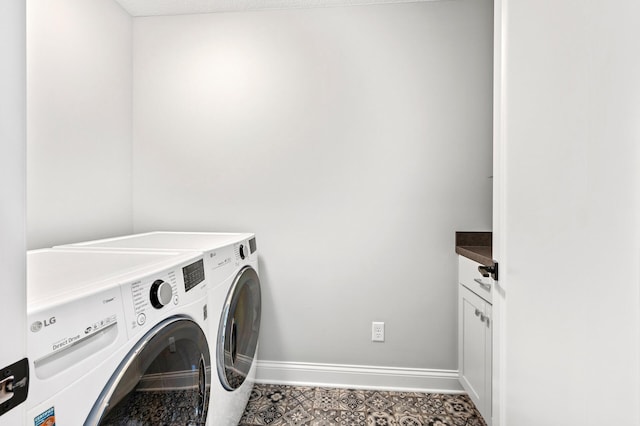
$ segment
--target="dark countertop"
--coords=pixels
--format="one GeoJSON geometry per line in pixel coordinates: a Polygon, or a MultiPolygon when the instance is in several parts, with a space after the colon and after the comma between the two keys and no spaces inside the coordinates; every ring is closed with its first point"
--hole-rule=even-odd
{"type": "Polygon", "coordinates": [[[456,253],[479,263],[486,266],[493,266],[494,264],[492,253],[492,232],[456,232],[455,251],[456,253]]]}

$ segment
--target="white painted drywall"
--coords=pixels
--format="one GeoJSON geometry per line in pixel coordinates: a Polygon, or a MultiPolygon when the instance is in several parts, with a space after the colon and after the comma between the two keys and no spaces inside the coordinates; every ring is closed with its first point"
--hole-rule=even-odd
{"type": "MultiPolygon", "coordinates": [[[[3,275],[0,291],[2,295],[2,319],[0,323],[0,335],[2,339],[0,354],[0,370],[26,357],[26,292],[25,243],[26,135],[25,16],[25,6],[23,0],[5,0],[0,3],[0,156],[2,163],[0,170],[0,265],[3,275]]],[[[17,425],[24,424],[24,403],[0,417],[0,425],[17,425]]]]}
{"type": "Polygon", "coordinates": [[[132,79],[132,18],[113,0],[52,0],[27,2],[27,73],[28,121],[27,162],[28,226],[27,239],[29,248],[47,247],[55,244],[130,232],[132,228],[131,187],[132,79]]]}
{"type": "Polygon", "coordinates": [[[505,21],[500,24],[506,43],[504,51],[502,121],[504,125],[499,143],[501,176],[500,215],[495,231],[500,242],[501,284],[506,292],[502,388],[501,425],[640,425],[640,157],[640,57],[637,42],[640,38],[640,3],[633,0],[620,0],[609,2],[577,2],[561,0],[503,1],[505,21]]]}
{"type": "Polygon", "coordinates": [[[457,230],[486,230],[491,228],[492,2],[475,0],[147,18],[134,19],[134,231],[158,229],[257,232],[264,303],[260,359],[276,361],[443,369],[456,370],[456,259],[453,234],[457,230]],[[386,321],[386,343],[371,343],[371,321],[386,321]]]}

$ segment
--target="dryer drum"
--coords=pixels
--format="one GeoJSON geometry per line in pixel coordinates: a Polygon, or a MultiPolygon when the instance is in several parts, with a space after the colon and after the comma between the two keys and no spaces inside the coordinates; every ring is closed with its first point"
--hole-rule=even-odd
{"type": "Polygon", "coordinates": [[[186,317],[176,316],[164,320],[147,333],[129,352],[112,376],[91,411],[83,425],[161,424],[175,424],[204,425],[206,421],[211,381],[209,349],[205,334],[197,324],[186,317]]]}
{"type": "Polygon", "coordinates": [[[248,374],[253,362],[258,342],[261,314],[261,299],[260,282],[256,272],[251,266],[245,266],[240,270],[231,287],[224,305],[219,329],[216,360],[219,379],[225,389],[232,392],[243,384],[248,374]]]}

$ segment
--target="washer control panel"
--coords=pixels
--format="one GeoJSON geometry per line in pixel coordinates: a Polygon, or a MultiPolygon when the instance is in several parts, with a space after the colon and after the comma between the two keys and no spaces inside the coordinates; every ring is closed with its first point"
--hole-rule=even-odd
{"type": "Polygon", "coordinates": [[[183,277],[184,281],[184,287],[186,292],[190,291],[191,289],[195,287],[199,284],[205,279],[204,264],[204,259],[202,258],[182,268],[183,277]]]}
{"type": "Polygon", "coordinates": [[[154,324],[162,318],[166,318],[169,311],[174,310],[177,306],[191,303],[207,295],[207,282],[205,278],[203,257],[195,259],[124,285],[122,289],[124,300],[127,329],[130,336],[139,332],[148,325],[154,324]]]}

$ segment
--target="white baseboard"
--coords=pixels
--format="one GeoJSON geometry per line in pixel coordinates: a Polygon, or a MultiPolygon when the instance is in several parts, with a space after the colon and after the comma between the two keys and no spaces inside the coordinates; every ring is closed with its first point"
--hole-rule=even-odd
{"type": "Polygon", "coordinates": [[[388,367],[310,363],[305,363],[270,361],[257,361],[256,383],[279,384],[301,386],[317,386],[343,388],[436,393],[464,393],[458,379],[458,370],[440,370],[388,367]]]}

